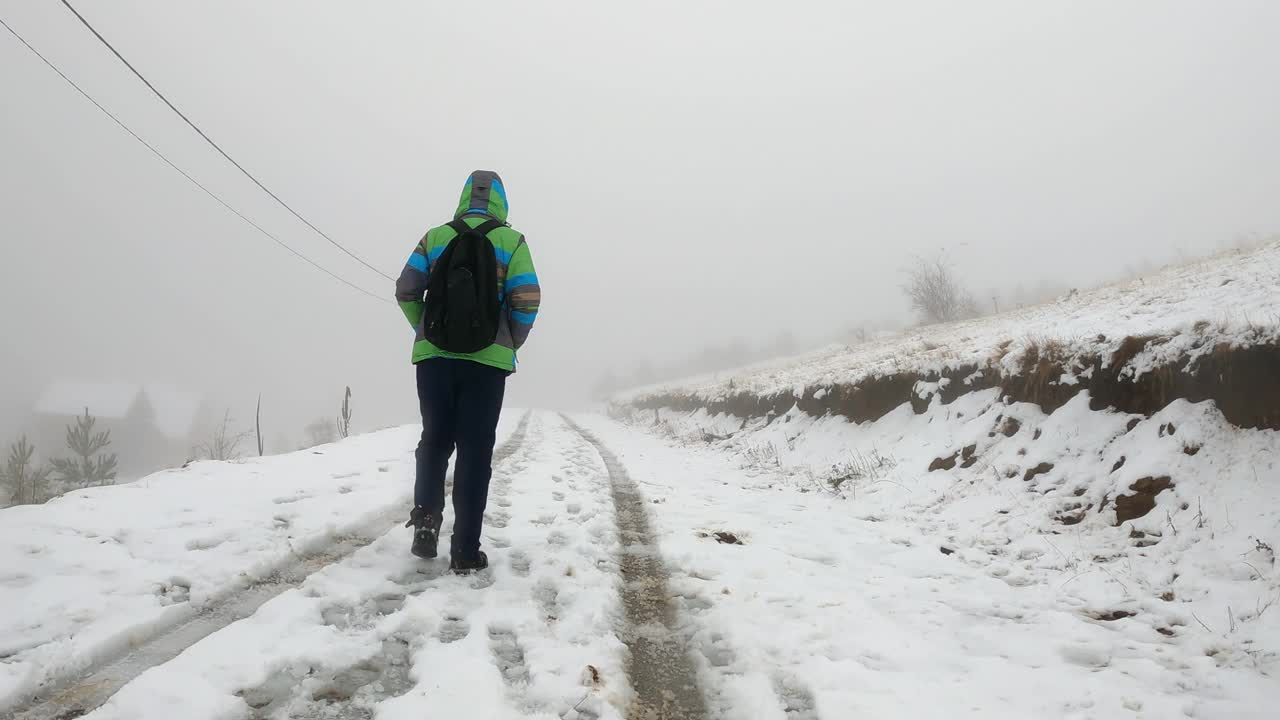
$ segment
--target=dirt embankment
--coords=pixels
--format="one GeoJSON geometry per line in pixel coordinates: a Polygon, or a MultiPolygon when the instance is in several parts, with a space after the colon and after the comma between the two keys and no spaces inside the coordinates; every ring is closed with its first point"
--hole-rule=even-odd
{"type": "Polygon", "coordinates": [[[1051,341],[1032,345],[1022,356],[1015,371],[1004,371],[998,352],[986,365],[965,364],[937,373],[908,372],[843,381],[835,377],[826,387],[809,387],[800,395],[788,391],[764,396],[738,390],[713,399],[678,392],[650,394],[636,399],[629,404],[636,409],[704,410],[747,418],[781,415],[795,407],[812,416],[839,415],[855,422],[875,421],[907,402],[917,414],[925,412],[935,392],[946,405],[965,393],[994,388],[1011,401],[1034,403],[1050,414],[1080,392],[1087,390],[1093,410],[1109,409],[1150,416],[1178,398],[1197,403],[1212,399],[1227,421],[1241,428],[1280,430],[1280,345],[1273,341],[1244,347],[1222,344],[1193,360],[1180,359],[1139,374],[1132,371],[1131,361],[1150,346],[1166,341],[1162,337],[1127,337],[1112,354],[1068,357],[1062,345],[1051,341]]]}

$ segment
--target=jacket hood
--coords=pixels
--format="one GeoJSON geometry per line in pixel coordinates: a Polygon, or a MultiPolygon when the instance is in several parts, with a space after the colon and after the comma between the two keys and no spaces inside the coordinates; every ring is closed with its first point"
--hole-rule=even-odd
{"type": "Polygon", "coordinates": [[[469,214],[481,214],[490,216],[505,223],[508,216],[508,203],[505,189],[499,176],[495,171],[477,170],[471,174],[463,189],[455,217],[459,218],[469,214]]]}

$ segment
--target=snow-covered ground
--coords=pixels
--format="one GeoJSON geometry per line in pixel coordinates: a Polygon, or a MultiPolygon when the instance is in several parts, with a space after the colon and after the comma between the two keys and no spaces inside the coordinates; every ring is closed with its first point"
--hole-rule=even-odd
{"type": "Polygon", "coordinates": [[[1222,345],[1249,345],[1280,340],[1280,239],[1251,250],[1229,252],[1201,261],[1172,267],[1154,275],[1098,289],[1071,293],[1054,302],[964,322],[920,327],[898,333],[885,333],[852,346],[836,345],[802,357],[782,359],[741,369],[633,390],[614,399],[624,403],[649,396],[679,394],[710,402],[739,392],[766,396],[788,392],[801,395],[806,390],[904,372],[924,374],[966,366],[982,367],[992,364],[1007,373],[1016,373],[1028,347],[1054,344],[1065,357],[1110,357],[1128,336],[1156,337],[1128,362],[1126,372],[1140,374],[1173,361],[1192,361],[1222,345]]]}
{"type": "Polygon", "coordinates": [[[493,569],[467,579],[441,573],[448,561],[425,562],[408,555],[409,531],[395,530],[263,606],[253,617],[225,628],[168,663],[147,672],[90,717],[99,720],[120,718],[357,717],[377,703],[378,718],[464,717],[493,718],[558,718],[574,708],[580,717],[620,717],[611,704],[625,702],[621,644],[612,631],[617,603],[615,588],[617,538],[600,458],[554,415],[539,415],[531,421],[526,442],[496,469],[484,541],[493,569]],[[594,683],[589,666],[595,668],[600,680],[594,683]]]}
{"type": "MultiPolygon", "coordinates": [[[[418,428],[406,427],[351,438],[339,443],[291,454],[229,463],[201,462],[182,469],[161,472],[129,484],[76,491],[37,506],[20,506],[0,510],[0,627],[0,709],[22,695],[119,652],[159,626],[180,623],[197,610],[271,576],[301,556],[322,552],[337,539],[374,531],[407,516],[412,490],[413,454],[418,428]]],[[[498,433],[503,439],[514,430],[520,413],[506,412],[498,433]]]]}
{"type": "MultiPolygon", "coordinates": [[[[1067,296],[1053,303],[967,322],[926,327],[788,360],[633,391],[614,399],[610,412],[652,439],[600,426],[635,476],[668,487],[656,519],[667,526],[666,552],[694,595],[687,615],[742,649],[709,656],[728,687],[760,687],[750,672],[774,672],[774,683],[804,683],[799,704],[819,708],[821,716],[907,717],[1274,718],[1280,695],[1280,495],[1280,431],[1242,429],[1226,421],[1215,403],[1175,399],[1150,416],[1090,408],[1089,388],[1049,412],[989,389],[964,392],[945,405],[935,382],[907,383],[895,410],[857,424],[839,415],[815,417],[786,402],[884,376],[994,367],[1007,377],[1025,373],[1024,352],[1054,347],[1055,383],[1078,385],[1072,358],[1124,362],[1122,377],[1186,363],[1227,346],[1271,345],[1280,340],[1280,241],[1166,270],[1148,278],[1067,296]],[[714,549],[690,533],[700,522],[706,535],[729,531],[746,545],[714,549]],[[1129,336],[1151,338],[1138,352],[1113,355],[1129,336]],[[709,413],[707,407],[748,412],[770,408],[765,418],[709,413]],[[689,459],[675,470],[672,446],[689,459]],[[723,485],[695,480],[718,475],[723,485]]],[[[1274,393],[1280,366],[1261,378],[1274,393]]]]}
{"type": "MultiPolygon", "coordinates": [[[[706,717],[796,720],[849,718],[1270,718],[1279,702],[1280,607],[1265,607],[1280,591],[1269,547],[1280,541],[1276,500],[1278,433],[1232,429],[1207,406],[1177,403],[1149,420],[1092,412],[1075,401],[1047,418],[1033,407],[1003,405],[987,390],[915,416],[907,407],[864,426],[794,415],[755,425],[697,414],[668,418],[666,438],[599,416],[575,417],[590,439],[552,413],[533,412],[521,444],[497,464],[484,541],[493,567],[463,579],[408,554],[409,532],[398,527],[325,566],[240,619],[146,670],[86,716],[94,720],[467,717],[486,718],[623,718],[635,692],[635,635],[673,633],[692,659],[693,684],[706,699],[706,717]],[[669,624],[630,629],[622,560],[640,549],[613,507],[619,472],[641,493],[674,611],[669,624]],[[1102,494],[1151,474],[1171,474],[1176,485],[1156,496],[1156,510],[1117,529],[1101,505],[1102,494]],[[831,466],[855,453],[887,459],[872,472],[832,485],[831,466]],[[929,473],[937,449],[972,445],[978,463],[929,473]],[[1005,475],[1051,461],[1055,467],[1028,480],[1005,475]],[[731,439],[706,443],[700,429],[734,430],[731,439]],[[1022,423],[1016,432],[987,434],[1009,416],[1022,423]],[[1081,521],[1067,526],[1054,518],[1083,510],[1081,521]],[[592,438],[617,461],[608,467],[592,438]]],[[[120,633],[167,611],[157,587],[174,575],[190,581],[191,599],[218,597],[242,573],[279,563],[284,534],[270,520],[285,511],[298,540],[342,535],[350,523],[398,508],[408,490],[413,427],[350,440],[312,454],[192,469],[39,507],[0,511],[0,532],[20,534],[6,545],[45,549],[43,564],[6,547],[3,631],[3,660],[10,695],[32,677],[52,677],[120,633]],[[138,544],[99,557],[87,549],[127,528],[138,544]],[[202,530],[179,527],[190,498],[206,522],[202,530]],[[205,549],[188,541],[216,535],[224,542],[205,549]],[[83,630],[69,624],[74,611],[90,619],[83,630]]]]}
{"type": "MultiPolygon", "coordinates": [[[[1030,404],[1004,405],[990,389],[916,415],[906,405],[875,423],[852,424],[842,418],[815,419],[795,411],[771,422],[668,413],[659,431],[683,449],[596,422],[640,482],[649,481],[669,555],[709,642],[717,633],[738,649],[723,658],[725,682],[736,683],[752,662],[767,658],[788,677],[804,678],[823,717],[1270,718],[1280,698],[1280,577],[1273,550],[1280,541],[1280,432],[1241,430],[1228,425],[1211,405],[1177,402],[1150,419],[1090,410],[1083,394],[1049,417],[1030,404]],[[1170,476],[1174,486],[1156,495],[1153,511],[1115,527],[1115,500],[1141,478],[1170,476]],[[934,460],[973,444],[974,464],[929,472],[934,460]],[[697,536],[696,531],[733,533],[745,546],[718,546],[697,536]],[[707,433],[731,438],[706,442],[707,433]]],[[[636,413],[637,422],[652,423],[652,413],[636,413]]]]}

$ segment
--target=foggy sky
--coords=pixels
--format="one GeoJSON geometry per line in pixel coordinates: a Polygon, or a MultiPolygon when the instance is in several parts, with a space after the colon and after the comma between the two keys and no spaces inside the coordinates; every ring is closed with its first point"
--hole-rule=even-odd
{"type": "MultiPolygon", "coordinates": [[[[544,307],[508,391],[509,404],[571,406],[604,371],[694,354],[704,343],[740,338],[757,343],[788,329],[804,343],[823,343],[850,327],[907,322],[901,271],[911,255],[947,249],[980,298],[1045,281],[1087,287],[1137,267],[1203,254],[1244,234],[1280,231],[1280,4],[1272,2],[629,2],[426,2],[79,0],[77,7],[170,98],[267,185],[323,229],[393,277],[424,230],[449,219],[470,170],[499,170],[509,191],[512,224],[527,235],[544,289],[544,307]]],[[[0,304],[0,392],[12,417],[52,378],[162,380],[210,392],[248,423],[256,393],[263,392],[268,432],[298,437],[308,419],[335,415],[344,384],[353,386],[358,429],[415,420],[410,329],[397,308],[354,293],[273,245],[151,156],[8,35],[0,31],[0,304]]],[[[312,234],[241,177],[152,96],[55,1],[2,0],[0,15],[134,129],[243,212],[319,262],[389,300],[394,287],[312,234]]]]}

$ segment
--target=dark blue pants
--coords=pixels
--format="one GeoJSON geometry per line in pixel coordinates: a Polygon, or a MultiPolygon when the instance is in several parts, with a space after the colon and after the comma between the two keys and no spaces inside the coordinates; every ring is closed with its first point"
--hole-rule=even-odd
{"type": "Polygon", "coordinates": [[[457,451],[454,473],[453,502],[455,518],[451,549],[455,556],[473,558],[480,549],[480,537],[490,481],[497,425],[503,401],[507,372],[467,360],[436,358],[417,363],[417,386],[424,429],[416,454],[415,504],[438,518],[443,513],[445,502],[445,478],[450,456],[457,451]]]}

